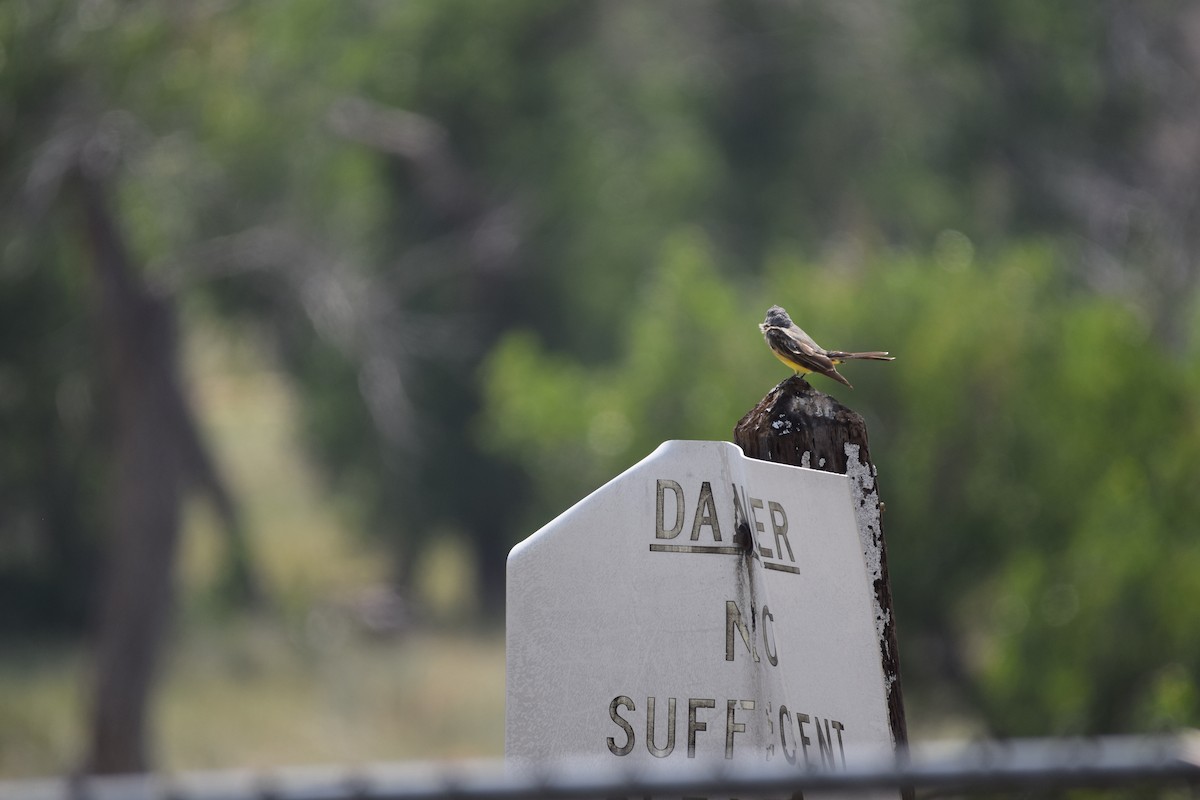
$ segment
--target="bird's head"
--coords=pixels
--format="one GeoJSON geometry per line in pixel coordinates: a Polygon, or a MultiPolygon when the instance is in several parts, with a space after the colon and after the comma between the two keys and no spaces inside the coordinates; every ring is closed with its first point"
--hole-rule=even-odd
{"type": "Polygon", "coordinates": [[[760,329],[764,330],[768,327],[781,327],[785,328],[793,325],[792,321],[787,313],[781,306],[773,305],[768,309],[764,323],[760,325],[760,329]]]}

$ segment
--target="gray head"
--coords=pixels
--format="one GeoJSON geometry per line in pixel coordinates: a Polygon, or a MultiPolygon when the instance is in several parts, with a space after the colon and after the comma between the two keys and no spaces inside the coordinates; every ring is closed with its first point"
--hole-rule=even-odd
{"type": "Polygon", "coordinates": [[[781,306],[773,305],[768,309],[765,321],[764,326],[782,327],[785,328],[791,326],[793,323],[786,311],[781,306]]]}

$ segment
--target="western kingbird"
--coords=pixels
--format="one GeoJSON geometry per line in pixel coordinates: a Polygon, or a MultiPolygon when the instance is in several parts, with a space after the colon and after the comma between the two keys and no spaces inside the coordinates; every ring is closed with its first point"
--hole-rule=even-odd
{"type": "Polygon", "coordinates": [[[814,372],[822,374],[852,388],[850,382],[836,371],[835,366],[847,360],[858,359],[889,361],[894,360],[886,351],[857,352],[829,351],[821,347],[807,334],[794,323],[782,307],[774,304],[767,312],[765,322],[759,326],[769,347],[775,356],[799,375],[814,372]]]}

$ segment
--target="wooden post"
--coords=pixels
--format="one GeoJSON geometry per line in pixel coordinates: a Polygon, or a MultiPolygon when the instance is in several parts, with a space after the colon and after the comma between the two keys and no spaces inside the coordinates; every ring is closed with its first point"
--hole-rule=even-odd
{"type": "Polygon", "coordinates": [[[884,676],[888,690],[888,709],[892,735],[898,753],[903,753],[907,745],[907,733],[901,688],[899,661],[884,538],[880,522],[881,509],[875,478],[876,472],[869,455],[866,426],[862,417],[830,396],[816,390],[802,378],[795,376],[780,383],[738,422],[734,430],[734,441],[749,458],[849,475],[854,484],[859,534],[875,591],[875,610],[884,676]]]}

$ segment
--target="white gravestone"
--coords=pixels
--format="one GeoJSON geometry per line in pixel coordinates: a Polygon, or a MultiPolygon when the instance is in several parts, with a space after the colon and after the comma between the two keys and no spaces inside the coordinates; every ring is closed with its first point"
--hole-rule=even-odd
{"type": "Polygon", "coordinates": [[[620,766],[634,761],[724,759],[769,761],[839,770],[853,765],[854,750],[893,747],[874,593],[856,519],[851,480],[844,476],[749,459],[727,442],[669,441],[512,549],[507,564],[507,671],[506,756],[516,761],[568,758],[620,766]],[[752,547],[742,547],[738,526],[752,535],[752,547]]]}

